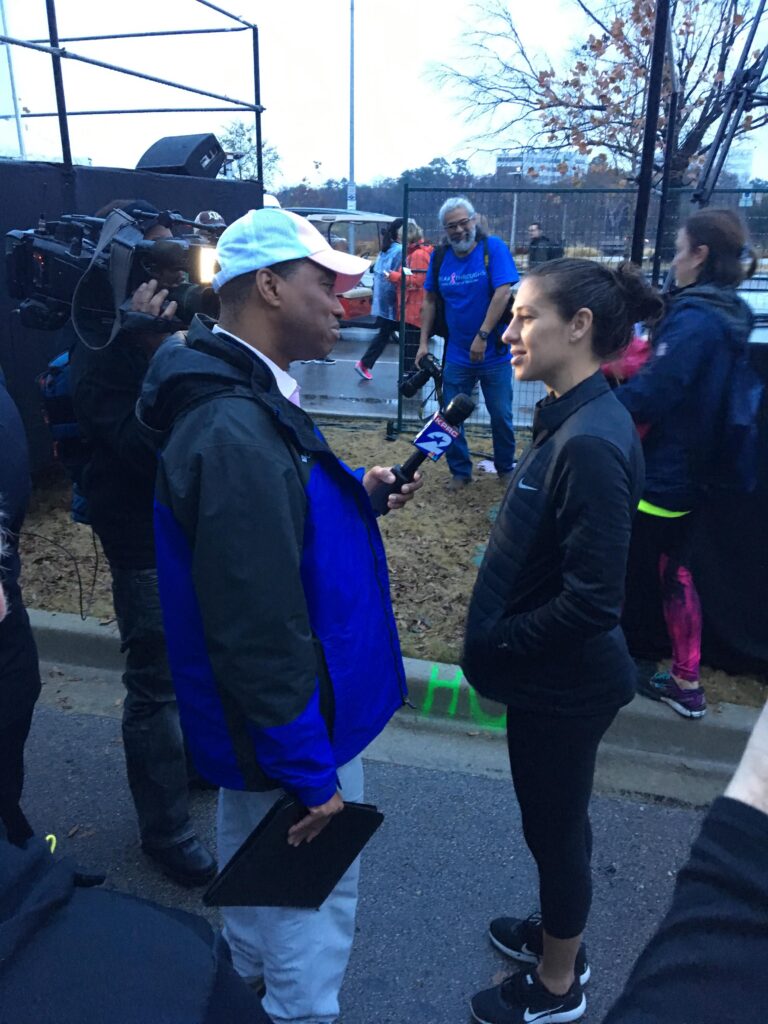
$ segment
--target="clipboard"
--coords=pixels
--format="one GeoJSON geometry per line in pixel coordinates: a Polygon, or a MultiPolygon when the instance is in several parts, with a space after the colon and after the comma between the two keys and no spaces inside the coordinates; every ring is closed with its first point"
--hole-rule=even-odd
{"type": "Polygon", "coordinates": [[[310,843],[305,842],[294,848],[287,843],[288,830],[306,815],[306,808],[293,797],[287,795],[277,801],[207,888],[202,898],[207,906],[264,906],[318,909],[332,891],[383,821],[385,816],[372,804],[345,802],[344,807],[310,843]]]}

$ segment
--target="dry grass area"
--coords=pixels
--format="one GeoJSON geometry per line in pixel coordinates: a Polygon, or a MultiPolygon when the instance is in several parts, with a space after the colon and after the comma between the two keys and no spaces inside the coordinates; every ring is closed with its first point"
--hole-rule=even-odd
{"type": "MultiPolygon", "coordinates": [[[[443,490],[450,474],[443,462],[425,468],[426,483],[406,510],[386,516],[380,521],[389,559],[393,600],[404,653],[412,657],[455,664],[462,638],[466,608],[491,524],[503,492],[495,475],[479,473],[472,487],[454,494],[443,490]]],[[[23,576],[26,603],[31,607],[70,612],[81,611],[75,561],[82,580],[87,613],[104,619],[112,616],[108,568],[98,544],[95,548],[91,530],[69,521],[67,482],[55,472],[37,483],[22,542],[23,576]]],[[[333,450],[351,466],[389,465],[405,460],[412,450],[407,436],[388,444],[381,424],[365,421],[322,425],[333,450]]],[[[701,674],[712,703],[720,700],[758,706],[765,700],[765,683],[747,676],[730,676],[720,671],[706,670],[701,674]]],[[[490,444],[486,436],[470,437],[470,447],[488,453],[490,444]]]]}

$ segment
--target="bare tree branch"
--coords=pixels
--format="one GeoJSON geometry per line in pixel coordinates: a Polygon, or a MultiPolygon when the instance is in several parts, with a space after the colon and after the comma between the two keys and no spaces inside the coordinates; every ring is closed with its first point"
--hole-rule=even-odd
{"type": "MultiPolygon", "coordinates": [[[[614,160],[636,167],[642,142],[655,10],[654,0],[604,0],[569,0],[601,30],[576,45],[568,59],[555,68],[547,58],[530,51],[516,29],[512,1],[494,0],[471,35],[468,60],[434,69],[438,82],[455,90],[463,112],[482,127],[475,140],[485,146],[545,146],[552,150],[576,150],[585,155],[606,152],[614,160]]],[[[664,155],[666,123],[661,117],[657,147],[657,161],[672,160],[676,182],[689,171],[693,174],[721,112],[730,86],[730,71],[738,58],[738,43],[754,18],[755,0],[674,0],[672,9],[681,91],[676,150],[664,155]]],[[[763,117],[746,116],[737,134],[744,135],[763,124],[763,117]]],[[[664,103],[672,87],[669,73],[664,80],[664,103]]]]}
{"type": "Polygon", "coordinates": [[[582,0],[574,0],[586,15],[592,19],[603,31],[606,35],[610,35],[610,30],[605,25],[586,5],[582,0]]]}

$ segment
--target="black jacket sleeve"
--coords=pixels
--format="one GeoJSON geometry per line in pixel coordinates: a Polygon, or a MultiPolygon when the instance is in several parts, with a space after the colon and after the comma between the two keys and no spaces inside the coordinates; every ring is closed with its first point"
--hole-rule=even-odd
{"type": "Polygon", "coordinates": [[[568,440],[561,451],[553,471],[551,492],[562,565],[562,587],[559,593],[540,607],[503,618],[491,633],[491,644],[515,656],[538,655],[575,644],[614,628],[620,621],[633,510],[631,473],[624,455],[608,440],[580,434],[568,440]]]}
{"type": "Polygon", "coordinates": [[[73,399],[76,416],[88,438],[105,448],[129,471],[139,476],[153,478],[156,468],[156,454],[155,447],[136,417],[136,406],[149,360],[136,342],[126,335],[119,335],[106,349],[94,352],[85,350],[81,342],[76,345],[72,355],[73,399]]]}
{"type": "Polygon", "coordinates": [[[638,960],[622,995],[605,1018],[604,1024],[723,1024],[737,1021],[741,1024],[765,1024],[768,1012],[768,816],[736,800],[724,797],[715,801],[692,848],[690,858],[679,875],[670,910],[638,960]]]}

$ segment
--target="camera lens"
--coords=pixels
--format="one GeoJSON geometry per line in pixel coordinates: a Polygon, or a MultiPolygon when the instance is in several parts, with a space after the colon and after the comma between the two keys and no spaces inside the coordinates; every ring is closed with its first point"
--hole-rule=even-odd
{"type": "Polygon", "coordinates": [[[210,286],[191,283],[184,283],[169,290],[168,301],[176,301],[178,306],[176,317],[186,323],[190,322],[196,314],[201,314],[215,318],[219,316],[219,298],[210,286]]]}

